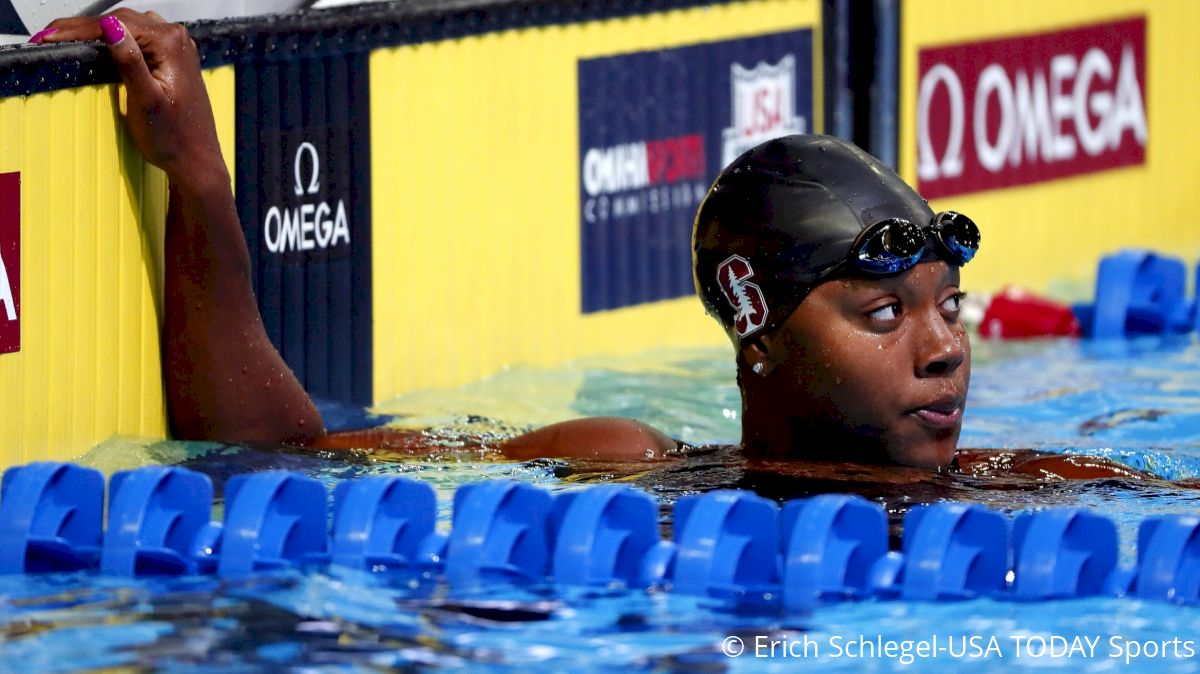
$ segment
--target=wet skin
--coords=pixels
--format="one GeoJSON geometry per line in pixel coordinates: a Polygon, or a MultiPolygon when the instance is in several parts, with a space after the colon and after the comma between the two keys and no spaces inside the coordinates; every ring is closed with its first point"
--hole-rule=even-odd
{"type": "Polygon", "coordinates": [[[105,40],[127,92],[123,121],[144,159],[167,173],[170,187],[165,239],[162,364],[169,422],[176,438],[255,443],[303,443],[324,435],[322,420],[311,400],[271,343],[261,321],[250,280],[250,260],[221,151],[209,99],[201,75],[196,46],[182,25],[168,23],[155,13],[118,9],[105,20],[107,36],[99,19],[88,17],[60,19],[49,25],[56,31],[35,36],[38,43],[105,40]]]}
{"type": "Polygon", "coordinates": [[[744,407],[743,446],[754,455],[781,458],[887,460],[904,465],[938,469],[950,465],[960,432],[970,373],[970,341],[959,316],[959,269],[940,260],[922,263],[898,275],[877,279],[848,279],[829,281],[817,287],[778,329],[744,346],[741,355],[744,407]]]}

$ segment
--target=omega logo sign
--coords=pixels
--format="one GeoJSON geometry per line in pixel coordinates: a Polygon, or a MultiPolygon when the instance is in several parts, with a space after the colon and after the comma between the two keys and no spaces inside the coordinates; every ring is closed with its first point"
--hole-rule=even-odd
{"type": "Polygon", "coordinates": [[[11,321],[17,321],[16,303],[12,289],[12,283],[9,277],[9,273],[4,262],[5,251],[0,247],[0,308],[3,308],[3,312],[0,312],[0,320],[11,321]]]}
{"type": "Polygon", "coordinates": [[[347,213],[344,199],[339,199],[332,206],[326,199],[320,199],[321,185],[321,165],[319,152],[312,143],[305,141],[298,146],[293,161],[294,185],[292,191],[300,203],[282,207],[273,205],[265,215],[263,229],[263,240],[271,253],[281,254],[298,251],[324,250],[341,245],[349,245],[351,240],[347,213]]]}
{"type": "Polygon", "coordinates": [[[1148,130],[1145,102],[1145,19],[1140,18],[1047,33],[920,50],[917,101],[917,170],[919,191],[927,198],[1036,182],[1112,168],[1143,163],[1148,130]]]}
{"type": "Polygon", "coordinates": [[[0,354],[20,351],[20,173],[0,173],[0,354]]]}

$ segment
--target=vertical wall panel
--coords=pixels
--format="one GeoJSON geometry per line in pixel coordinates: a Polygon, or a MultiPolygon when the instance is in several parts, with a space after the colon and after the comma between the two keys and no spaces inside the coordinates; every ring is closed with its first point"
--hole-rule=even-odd
{"type": "Polygon", "coordinates": [[[21,172],[21,351],[0,356],[0,463],[11,464],[33,459],[74,457],[115,433],[158,435],[165,433],[161,385],[159,375],[155,267],[143,263],[143,250],[161,237],[161,223],[141,222],[139,215],[147,198],[162,201],[164,185],[161,175],[142,171],[130,141],[118,129],[110,87],[91,87],[0,101],[0,170],[21,172]],[[131,174],[118,170],[123,166],[136,168],[131,174]]]}
{"type": "Polygon", "coordinates": [[[317,397],[363,404],[372,403],[372,242],[369,62],[366,53],[304,54],[279,50],[274,55],[237,66],[238,153],[236,175],[238,210],[250,248],[257,300],[270,338],[307,390],[317,397]]]}
{"type": "MultiPolygon", "coordinates": [[[[0,355],[0,466],[37,460],[74,458],[115,434],[162,437],[167,433],[159,359],[159,317],[166,182],[160,171],[144,165],[113,110],[113,86],[91,86],[0,100],[0,173],[21,173],[21,349],[0,355]]],[[[205,73],[228,157],[230,149],[232,68],[205,73]]]]}

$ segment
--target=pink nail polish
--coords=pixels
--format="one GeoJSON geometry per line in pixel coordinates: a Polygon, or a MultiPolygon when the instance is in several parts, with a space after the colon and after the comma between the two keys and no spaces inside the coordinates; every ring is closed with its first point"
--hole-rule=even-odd
{"type": "Polygon", "coordinates": [[[43,38],[58,31],[58,28],[47,28],[40,31],[35,34],[30,38],[29,43],[34,44],[40,44],[43,38]]]}
{"type": "Polygon", "coordinates": [[[119,20],[114,16],[104,16],[99,22],[105,42],[111,45],[115,45],[121,42],[125,36],[125,30],[119,20]]]}

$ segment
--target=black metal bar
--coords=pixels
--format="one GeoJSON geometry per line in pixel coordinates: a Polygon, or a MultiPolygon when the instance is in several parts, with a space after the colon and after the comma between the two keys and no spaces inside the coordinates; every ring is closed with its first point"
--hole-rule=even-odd
{"type": "Polygon", "coordinates": [[[884,163],[896,170],[898,162],[899,106],[899,0],[874,0],[876,35],[874,82],[870,108],[871,119],[869,136],[870,140],[869,151],[884,163]]]}
{"type": "MultiPolygon", "coordinates": [[[[747,0],[398,0],[391,2],[347,6],[285,14],[187,24],[196,41],[204,67],[292,57],[295,53],[314,55],[367,51],[378,48],[444,40],[507,30],[607,19],[701,6],[728,4],[747,0]]],[[[57,45],[0,45],[0,97],[17,96],[119,80],[106,50],[99,44],[78,43],[57,45]]]]}

